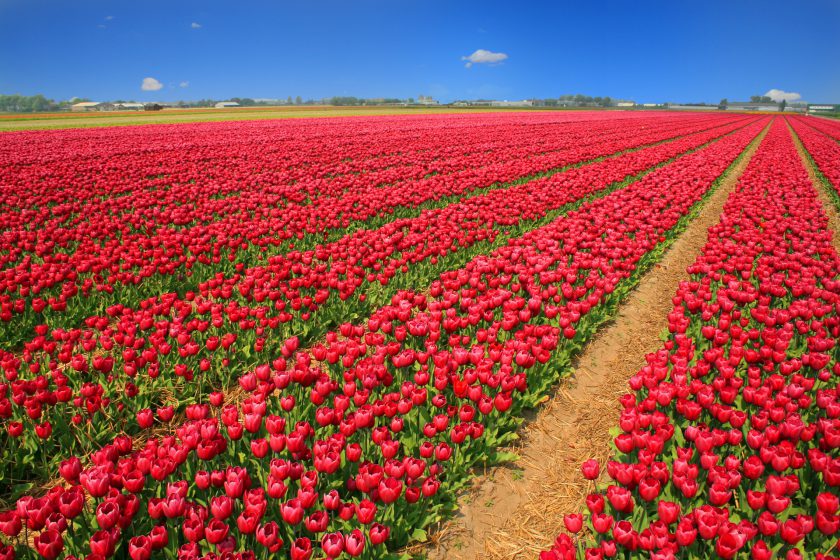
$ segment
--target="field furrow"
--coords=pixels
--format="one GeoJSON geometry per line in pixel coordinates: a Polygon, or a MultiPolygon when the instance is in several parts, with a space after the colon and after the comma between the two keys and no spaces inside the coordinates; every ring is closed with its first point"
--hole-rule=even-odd
{"type": "Polygon", "coordinates": [[[453,521],[443,524],[431,538],[435,545],[419,548],[433,560],[451,558],[456,560],[534,558],[551,543],[563,526],[562,514],[585,507],[585,497],[594,490],[592,482],[580,477],[580,464],[593,458],[603,461],[609,458],[611,437],[609,431],[619,410],[616,396],[623,393],[629,380],[645,363],[645,356],[661,347],[660,333],[667,323],[672,306],[671,297],[706,241],[707,229],[718,223],[724,206],[748,163],[768,131],[768,126],[751,144],[737,163],[728,170],[723,180],[705,200],[696,216],[654,267],[641,278],[638,286],[620,305],[613,321],[599,331],[574,362],[572,375],[555,389],[533,419],[525,424],[509,450],[519,457],[480,476],[459,499],[459,514],[453,521]]]}
{"type": "Polygon", "coordinates": [[[674,296],[665,344],[646,357],[647,364],[628,380],[631,392],[620,398],[620,418],[612,434],[614,447],[610,461],[584,463],[580,477],[596,481],[597,491],[587,497],[584,514],[570,512],[562,519],[566,529],[540,557],[545,560],[579,556],[594,557],[646,554],[682,557],[827,558],[838,545],[838,488],[840,481],[836,344],[840,323],[836,308],[840,299],[840,263],[824,208],[783,119],[777,119],[725,206],[720,223],[709,230],[708,242],[674,296]]]}

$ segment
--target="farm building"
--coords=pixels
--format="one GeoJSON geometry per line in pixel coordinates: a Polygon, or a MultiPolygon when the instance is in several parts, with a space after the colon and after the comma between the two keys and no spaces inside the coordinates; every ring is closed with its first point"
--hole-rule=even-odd
{"type": "Polygon", "coordinates": [[[706,105],[693,105],[671,104],[666,104],[666,108],[673,110],[689,110],[693,111],[714,110],[718,110],[718,106],[706,105]]]}
{"type": "Polygon", "coordinates": [[[635,102],[629,101],[627,102],[620,102],[616,103],[617,108],[618,107],[633,107],[635,106],[635,102]]]}
{"type": "Polygon", "coordinates": [[[737,102],[731,102],[726,105],[726,110],[735,111],[760,111],[779,112],[779,105],[776,103],[737,102]]]}
{"type": "Polygon", "coordinates": [[[809,104],[807,107],[807,113],[810,114],[831,113],[835,113],[840,112],[840,105],[828,104],[809,104]]]}
{"type": "Polygon", "coordinates": [[[239,107],[240,105],[238,102],[226,101],[222,102],[220,102],[216,103],[214,107],[217,108],[226,108],[239,107]]]}
{"type": "Polygon", "coordinates": [[[119,102],[115,103],[111,102],[99,102],[90,101],[86,102],[81,102],[71,105],[71,111],[76,112],[105,111],[138,110],[143,110],[146,105],[142,103],[128,102],[119,102]]]}
{"type": "Polygon", "coordinates": [[[533,101],[528,100],[516,101],[512,101],[505,100],[501,101],[491,101],[490,105],[494,107],[530,107],[534,105],[533,101]]]}
{"type": "Polygon", "coordinates": [[[89,102],[82,102],[76,103],[71,106],[71,111],[78,112],[93,111],[100,110],[101,102],[87,101],[89,102]]]}
{"type": "Polygon", "coordinates": [[[417,104],[422,105],[437,105],[440,103],[431,97],[432,96],[419,95],[417,100],[417,104]]]}

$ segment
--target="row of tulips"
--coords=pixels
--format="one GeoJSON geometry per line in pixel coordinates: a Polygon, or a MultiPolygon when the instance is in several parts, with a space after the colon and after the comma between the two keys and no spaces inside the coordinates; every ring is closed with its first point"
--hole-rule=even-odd
{"type": "Polygon", "coordinates": [[[305,347],[348,319],[367,317],[372,310],[387,303],[400,288],[427,285],[442,269],[459,268],[473,257],[503,244],[506,240],[547,223],[593,196],[602,196],[637,179],[670,160],[744,127],[735,124],[623,155],[501,191],[495,191],[374,230],[365,230],[312,250],[273,258],[269,266],[252,268],[226,279],[222,274],[181,299],[172,294],[149,302],[136,310],[114,305],[106,317],[92,317],[82,329],[45,330],[24,344],[23,353],[1,352],[0,359],[8,383],[0,387],[0,420],[5,429],[5,456],[16,458],[11,478],[23,478],[23,472],[51,472],[57,464],[56,451],[84,453],[108,440],[114,432],[136,433],[155,408],[159,420],[167,421],[214,388],[225,389],[241,371],[283,351],[283,340],[295,336],[305,347]]]}
{"type": "MultiPolygon", "coordinates": [[[[388,175],[344,173],[336,177],[312,178],[308,187],[296,172],[284,183],[261,177],[253,169],[272,164],[270,158],[233,165],[244,146],[236,145],[209,161],[178,174],[177,182],[170,174],[168,159],[140,152],[127,160],[150,158],[162,177],[150,180],[154,188],[139,188],[122,196],[107,194],[107,184],[123,167],[106,174],[92,173],[91,167],[110,157],[107,145],[93,164],[72,157],[65,167],[25,164],[12,168],[5,182],[11,218],[2,237],[2,258],[7,261],[0,277],[0,330],[4,340],[16,342],[42,322],[54,327],[77,326],[84,317],[103,312],[111,304],[137,305],[142,299],[171,291],[183,291],[218,272],[233,272],[237,266],[251,266],[276,253],[298,248],[305,236],[310,247],[332,233],[341,236],[349,225],[414,215],[418,206],[442,205],[478,189],[485,189],[620,151],[745,118],[729,116],[684,122],[678,118],[650,117],[630,128],[623,119],[550,126],[538,120],[529,127],[511,123],[468,127],[472,140],[460,154],[445,156],[452,168],[441,167],[441,155],[424,141],[421,164],[386,169],[388,175]],[[96,197],[98,208],[88,208],[91,202],[46,203],[52,195],[39,196],[38,191],[21,190],[20,182],[35,183],[32,173],[50,174],[46,185],[73,183],[79,191],[71,196],[83,199],[86,181],[102,185],[106,192],[96,197]],[[33,227],[33,214],[50,216],[59,214],[44,227],[33,227]],[[211,185],[240,190],[235,195],[221,196],[211,185]],[[160,194],[173,190],[180,192],[175,202],[160,194]],[[134,209],[133,213],[115,209],[117,201],[134,209]],[[21,200],[20,192],[32,193],[21,200]]],[[[397,138],[375,148],[379,150],[416,150],[409,141],[404,149],[397,138]]],[[[448,146],[461,142],[457,127],[450,138],[437,144],[448,146]]],[[[119,193],[126,187],[126,178],[114,179],[119,193]]],[[[347,121],[345,133],[353,137],[355,121],[347,121]]],[[[180,157],[184,147],[169,157],[180,157]]]]}
{"type": "Polygon", "coordinates": [[[458,269],[444,273],[423,293],[403,291],[361,323],[346,323],[308,351],[300,350],[296,338],[287,339],[279,356],[239,377],[245,398],[238,404],[226,404],[222,393],[210,394],[207,402],[187,407],[187,420],[170,434],[137,441],[122,435],[84,459],[66,458],[58,470],[65,482],[43,496],[18,498],[14,508],[0,515],[0,531],[6,534],[5,557],[110,557],[249,558],[280,554],[296,559],[349,557],[378,558],[411,540],[424,539],[422,528],[439,518],[476,463],[500,458],[496,449],[512,437],[524,407],[532,406],[568,366],[571,354],[589,338],[698,209],[697,205],[766,123],[764,119],[559,218],[458,269]]]}
{"type": "Polygon", "coordinates": [[[613,455],[604,472],[593,459],[582,466],[585,479],[607,478],[586,500],[587,513],[566,515],[564,522],[570,533],[588,532],[576,540],[562,533],[541,560],[647,557],[654,558],[827,558],[837,548],[840,525],[840,401],[837,339],[840,334],[840,263],[823,208],[783,119],[778,118],[726,204],[720,223],[709,230],[709,240],[673,299],[674,307],[669,316],[669,338],[629,382],[631,392],[623,396],[613,455]]]}
{"type": "Polygon", "coordinates": [[[829,187],[828,191],[836,203],[840,204],[840,142],[817,127],[827,128],[820,119],[795,117],[788,119],[791,126],[807,151],[809,157],[816,167],[816,171],[822,180],[827,182],[829,187]]]}
{"type": "MultiPolygon", "coordinates": [[[[155,227],[163,225],[178,227],[193,223],[208,223],[232,210],[224,200],[253,209],[251,198],[261,192],[282,197],[281,204],[325,196],[336,197],[349,189],[370,182],[386,184],[464,169],[462,158],[478,157],[477,166],[484,166],[487,153],[498,148],[520,150],[523,157],[559,149],[556,140],[561,130],[577,143],[591,143],[594,136],[622,134],[628,117],[598,123],[594,119],[545,114],[511,117],[495,115],[439,119],[404,119],[394,122],[382,119],[362,119],[337,125],[336,121],[324,122],[204,124],[185,127],[148,127],[139,130],[117,129],[89,132],[21,133],[0,145],[0,153],[8,156],[1,165],[11,186],[27,187],[34,191],[26,194],[7,192],[4,203],[11,209],[6,229],[19,229],[25,217],[32,230],[66,227],[85,227],[78,215],[138,217],[155,227]],[[82,161],[103,156],[103,149],[109,158],[107,164],[96,168],[104,180],[93,183],[82,161]],[[154,214],[154,209],[185,205],[180,217],[154,214]],[[83,180],[71,186],[55,180],[75,171],[83,180]],[[213,170],[223,163],[232,167],[232,178],[213,170]],[[575,123],[585,119],[594,135],[575,123]],[[87,142],[97,153],[81,148],[79,142],[87,142]],[[64,144],[68,136],[76,140],[71,149],[64,144]],[[390,170],[398,175],[368,177],[390,170]],[[33,198],[46,206],[32,206],[33,198]],[[209,183],[192,187],[199,179],[209,183]],[[172,147],[187,148],[174,154],[172,147]]],[[[700,119],[671,119],[659,118],[656,125],[685,126],[700,119]]]]}
{"type": "MultiPolygon", "coordinates": [[[[837,121],[832,119],[814,118],[797,118],[796,120],[803,122],[807,122],[807,124],[815,129],[820,131],[837,141],[840,142],[840,123],[837,121]]],[[[792,116],[790,120],[794,120],[792,116]]]]}

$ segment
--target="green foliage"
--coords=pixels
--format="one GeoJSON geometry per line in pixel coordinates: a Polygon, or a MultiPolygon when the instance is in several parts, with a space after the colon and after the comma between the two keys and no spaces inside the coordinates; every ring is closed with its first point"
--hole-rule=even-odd
{"type": "Polygon", "coordinates": [[[41,112],[58,110],[59,106],[55,101],[46,98],[40,94],[32,96],[16,95],[0,95],[0,112],[41,112]]]}
{"type": "Polygon", "coordinates": [[[613,105],[614,100],[609,96],[598,96],[594,97],[581,94],[565,94],[558,97],[556,100],[552,99],[548,99],[544,100],[546,106],[570,105],[583,106],[597,106],[608,107],[613,105]]]}

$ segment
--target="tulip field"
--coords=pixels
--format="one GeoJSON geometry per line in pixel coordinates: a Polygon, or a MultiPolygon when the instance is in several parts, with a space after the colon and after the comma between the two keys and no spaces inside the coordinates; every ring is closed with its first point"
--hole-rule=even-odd
{"type": "Polygon", "coordinates": [[[0,367],[0,559],[99,559],[408,558],[432,526],[448,518],[479,469],[515,459],[506,449],[521,428],[524,416],[574,372],[574,358],[697,215],[704,202],[741,163],[747,164],[707,242],[675,294],[663,342],[616,404],[613,459],[604,465],[588,460],[578,474],[598,483],[585,511],[567,512],[562,535],[547,535],[541,560],[576,558],[832,558],[840,536],[840,264],[824,200],[840,206],[840,124],[817,118],[744,114],[582,111],[393,116],[180,124],[0,133],[0,367]]]}
{"type": "MultiPolygon", "coordinates": [[[[731,558],[829,558],[838,544],[840,495],[840,398],[836,344],[840,329],[837,312],[840,301],[840,259],[833,245],[824,211],[787,129],[778,118],[728,201],[719,225],[709,231],[709,240],[674,297],[667,342],[629,382],[631,392],[621,398],[622,409],[615,438],[616,459],[605,465],[609,482],[600,491],[587,497],[587,513],[569,513],[563,521],[570,533],[580,533],[585,524],[591,535],[584,539],[586,558],[625,557],[638,554],[654,557],[731,558]]],[[[839,126],[788,119],[825,176],[836,179],[828,189],[837,188],[839,126]]],[[[562,533],[541,559],[575,558],[581,545],[562,533]]],[[[582,476],[597,480],[601,466],[593,460],[582,466],[582,476]]]]}

